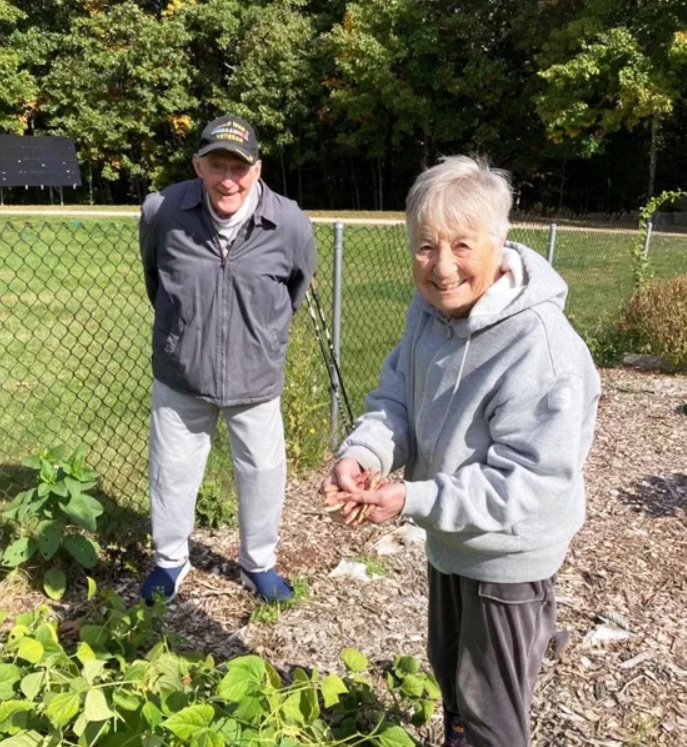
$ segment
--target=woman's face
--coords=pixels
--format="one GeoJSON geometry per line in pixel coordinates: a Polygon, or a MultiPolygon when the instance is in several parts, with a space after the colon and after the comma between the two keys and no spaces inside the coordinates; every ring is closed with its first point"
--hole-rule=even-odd
{"type": "Polygon", "coordinates": [[[502,247],[492,234],[483,232],[473,233],[461,233],[451,237],[420,225],[415,233],[412,248],[413,277],[417,289],[429,303],[449,318],[466,317],[479,298],[503,275],[500,267],[502,256],[502,247]]]}

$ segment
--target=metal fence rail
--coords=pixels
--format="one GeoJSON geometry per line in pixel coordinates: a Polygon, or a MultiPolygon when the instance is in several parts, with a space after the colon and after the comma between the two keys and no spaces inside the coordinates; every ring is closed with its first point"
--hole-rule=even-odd
{"type": "MultiPolygon", "coordinates": [[[[63,443],[74,448],[83,443],[90,465],[103,474],[102,489],[116,504],[141,512],[146,511],[147,438],[151,383],[150,362],[151,312],[144,289],[138,251],[137,221],[131,217],[79,218],[25,217],[2,221],[0,236],[0,502],[26,486],[27,475],[21,460],[41,448],[63,443]]],[[[413,290],[404,225],[397,223],[382,225],[327,223],[314,224],[319,253],[317,289],[327,328],[354,417],[362,411],[366,394],[375,387],[383,359],[399,339],[413,290]]],[[[619,309],[633,291],[629,249],[636,232],[608,231],[533,223],[516,225],[511,236],[549,257],[570,285],[569,312],[574,324],[582,331],[591,331],[599,320],[618,318],[619,309]]],[[[654,232],[651,251],[659,274],[671,275],[687,269],[687,236],[669,239],[654,232]]],[[[306,304],[294,320],[300,336],[312,333],[306,304]]],[[[332,439],[338,439],[345,425],[332,403],[332,439]]],[[[327,408],[326,374],[320,392],[327,408]]],[[[322,410],[317,403],[307,412],[316,411],[321,425],[322,410]]]]}

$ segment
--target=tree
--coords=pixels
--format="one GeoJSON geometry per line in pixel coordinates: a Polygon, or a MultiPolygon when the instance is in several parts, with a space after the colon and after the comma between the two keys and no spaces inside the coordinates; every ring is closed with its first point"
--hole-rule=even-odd
{"type": "Polygon", "coordinates": [[[421,5],[411,0],[361,0],[347,4],[344,18],[323,36],[324,53],[333,60],[333,68],[324,82],[329,92],[328,100],[320,113],[321,117],[334,123],[337,129],[336,139],[344,155],[366,158],[376,166],[372,173],[376,188],[376,209],[383,209],[385,190],[390,188],[393,178],[393,154],[429,128],[429,98],[417,86],[413,74],[412,58],[430,46],[433,29],[425,21],[425,12],[421,5]]]}
{"type": "Polygon", "coordinates": [[[7,0],[0,0],[0,81],[0,132],[22,135],[27,127],[28,116],[34,104],[37,92],[37,87],[32,75],[26,68],[21,46],[17,46],[14,39],[8,30],[26,15],[7,0]]]}
{"type": "Polygon", "coordinates": [[[238,62],[227,85],[227,108],[233,106],[236,112],[244,115],[254,124],[260,135],[263,153],[277,156],[281,167],[283,191],[288,194],[285,153],[293,148],[296,167],[302,165],[305,155],[300,147],[306,122],[310,115],[317,85],[312,74],[312,53],[314,41],[314,31],[309,17],[301,11],[305,0],[275,0],[267,3],[246,6],[241,18],[242,31],[237,50],[238,62]]]}
{"type": "Polygon", "coordinates": [[[540,74],[547,87],[537,101],[539,114],[546,125],[549,138],[556,144],[571,140],[580,156],[589,157],[600,151],[609,135],[623,129],[630,130],[640,124],[648,125],[651,130],[649,162],[648,197],[654,192],[657,153],[661,123],[672,114],[676,101],[687,92],[685,81],[687,26],[687,4],[673,0],[659,2],[643,0],[592,0],[562,31],[552,33],[547,51],[540,58],[543,64],[540,74]]]}
{"type": "Polygon", "coordinates": [[[74,18],[59,55],[53,62],[44,83],[44,88],[51,127],[75,139],[80,157],[88,162],[89,168],[100,165],[104,179],[114,181],[124,172],[137,184],[145,186],[150,182],[155,186],[163,162],[171,159],[181,150],[193,122],[188,112],[197,103],[188,92],[191,68],[186,55],[186,46],[189,40],[183,23],[179,22],[173,13],[156,18],[146,14],[133,2],[124,2],[104,11],[94,6],[87,16],[74,18]]]}

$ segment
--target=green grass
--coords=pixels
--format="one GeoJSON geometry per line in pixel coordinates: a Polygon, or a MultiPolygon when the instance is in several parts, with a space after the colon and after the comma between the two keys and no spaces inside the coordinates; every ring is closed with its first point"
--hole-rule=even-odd
{"type": "MultiPolygon", "coordinates": [[[[122,217],[77,219],[44,216],[4,220],[0,234],[0,497],[11,495],[24,486],[26,476],[20,461],[40,448],[65,443],[70,450],[83,443],[89,464],[101,473],[101,492],[138,517],[148,516],[146,472],[151,379],[149,359],[152,315],[144,290],[138,253],[136,220],[122,217]]],[[[355,415],[362,411],[365,395],[375,386],[383,360],[402,334],[407,306],[413,292],[405,234],[402,226],[346,225],[344,236],[344,281],[342,327],[342,376],[355,415]]],[[[614,318],[632,291],[631,233],[596,232],[559,228],[554,265],[570,285],[568,311],[579,331],[592,330],[599,319],[614,318]]],[[[282,398],[291,468],[306,470],[320,463],[329,439],[328,377],[305,305],[294,321],[287,364],[287,387],[282,398]]],[[[652,272],[664,278],[687,268],[687,238],[653,234],[650,256],[652,272]]],[[[225,429],[222,425],[208,465],[206,493],[230,498],[234,490],[225,429]]],[[[331,335],[332,271],[332,227],[316,223],[319,253],[318,288],[331,335]]],[[[546,254],[549,228],[543,226],[518,226],[511,236],[546,254]]]]}

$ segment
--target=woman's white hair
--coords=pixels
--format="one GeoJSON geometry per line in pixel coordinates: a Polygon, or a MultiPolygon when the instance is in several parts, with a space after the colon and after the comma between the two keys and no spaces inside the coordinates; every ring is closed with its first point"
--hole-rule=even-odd
{"type": "Polygon", "coordinates": [[[510,228],[509,216],[513,199],[509,172],[491,168],[484,159],[460,155],[444,157],[437,165],[427,169],[420,174],[411,188],[406,199],[406,226],[411,243],[418,229],[429,229],[441,233],[450,238],[464,232],[490,233],[498,244],[503,244],[510,228]]]}

